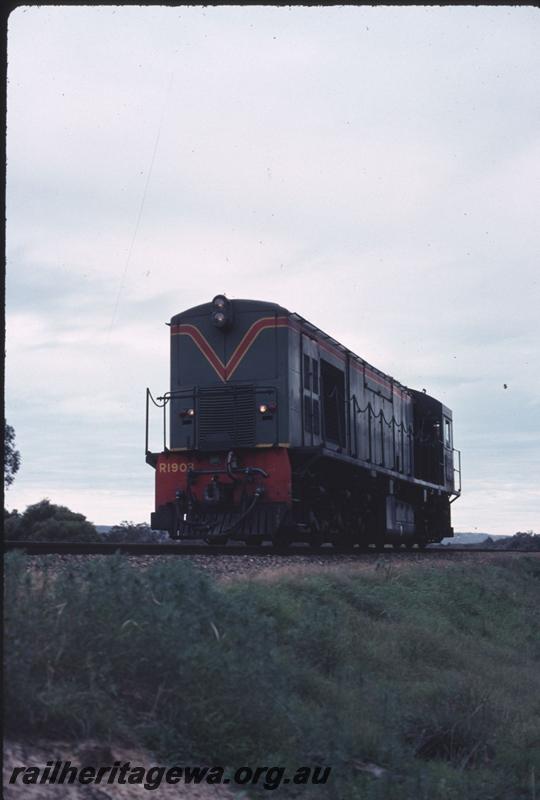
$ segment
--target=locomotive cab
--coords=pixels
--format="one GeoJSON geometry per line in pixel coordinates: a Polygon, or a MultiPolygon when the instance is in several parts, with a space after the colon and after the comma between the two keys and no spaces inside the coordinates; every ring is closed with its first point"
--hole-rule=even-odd
{"type": "Polygon", "coordinates": [[[434,484],[443,486],[450,491],[454,491],[454,459],[452,422],[452,412],[439,401],[422,392],[412,390],[413,399],[415,440],[414,449],[415,478],[434,484]]]}

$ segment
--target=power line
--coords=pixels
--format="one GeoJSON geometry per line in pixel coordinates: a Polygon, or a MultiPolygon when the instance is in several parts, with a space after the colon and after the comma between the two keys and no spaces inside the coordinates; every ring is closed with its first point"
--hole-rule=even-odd
{"type": "Polygon", "coordinates": [[[115,323],[120,301],[121,295],[133,252],[134,246],[140,225],[150,181],[152,174],[158,147],[168,99],[172,83],[173,73],[171,72],[161,112],[160,119],[145,183],[142,197],[126,260],[116,296],[116,300],[107,335],[107,343],[112,329],[115,323]]]}

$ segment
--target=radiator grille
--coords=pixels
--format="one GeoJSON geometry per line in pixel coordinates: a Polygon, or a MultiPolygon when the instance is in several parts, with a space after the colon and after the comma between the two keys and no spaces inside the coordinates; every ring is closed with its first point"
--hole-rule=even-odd
{"type": "Polygon", "coordinates": [[[255,392],[253,386],[226,386],[222,387],[200,389],[198,395],[198,445],[200,450],[214,450],[238,447],[253,447],[255,443],[255,427],[256,421],[255,392]]]}

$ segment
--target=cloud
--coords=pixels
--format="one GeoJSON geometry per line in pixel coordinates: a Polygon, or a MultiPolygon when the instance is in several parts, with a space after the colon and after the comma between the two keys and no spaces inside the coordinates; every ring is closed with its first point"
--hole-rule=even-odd
{"type": "Polygon", "coordinates": [[[23,456],[23,465],[7,501],[19,503],[46,488],[80,502],[92,520],[105,523],[131,516],[123,507],[129,494],[142,519],[150,511],[152,475],[137,448],[143,437],[144,388],[150,384],[158,393],[167,389],[169,341],[165,322],[177,312],[210,299],[216,292],[275,301],[304,316],[368,360],[414,388],[425,387],[454,410],[456,435],[467,465],[463,499],[453,506],[460,525],[474,518],[482,529],[510,524],[507,498],[513,497],[517,527],[529,526],[537,497],[528,484],[540,386],[537,262],[540,248],[536,215],[539,203],[537,89],[540,66],[537,14],[526,8],[429,8],[39,7],[17,9],[9,19],[7,155],[7,412],[23,456]]]}

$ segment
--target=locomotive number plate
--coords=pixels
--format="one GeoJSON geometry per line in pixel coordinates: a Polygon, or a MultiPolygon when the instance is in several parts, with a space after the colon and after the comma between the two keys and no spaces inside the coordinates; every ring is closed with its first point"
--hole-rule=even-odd
{"type": "Polygon", "coordinates": [[[159,473],[168,473],[187,472],[188,469],[193,469],[195,465],[191,462],[169,462],[165,463],[160,463],[159,468],[159,473]]]}

